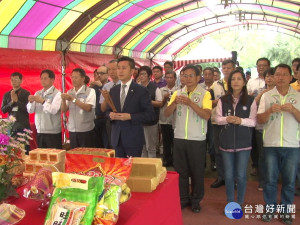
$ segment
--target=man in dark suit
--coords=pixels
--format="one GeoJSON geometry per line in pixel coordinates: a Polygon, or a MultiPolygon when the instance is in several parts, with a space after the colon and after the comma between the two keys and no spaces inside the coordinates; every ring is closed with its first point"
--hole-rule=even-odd
{"type": "Polygon", "coordinates": [[[128,57],[122,57],[118,59],[118,66],[117,73],[121,84],[117,85],[110,90],[110,94],[113,102],[118,112],[110,112],[109,116],[112,121],[112,126],[111,139],[112,145],[116,151],[116,156],[119,157],[128,157],[126,156],[140,157],[145,140],[144,139],[143,124],[152,121],[154,117],[154,113],[149,94],[146,88],[135,83],[132,78],[135,68],[135,63],[133,59],[128,57]]]}

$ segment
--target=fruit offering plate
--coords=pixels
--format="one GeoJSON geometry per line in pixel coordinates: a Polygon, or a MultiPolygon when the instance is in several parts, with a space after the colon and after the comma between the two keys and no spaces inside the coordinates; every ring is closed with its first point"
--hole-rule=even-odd
{"type": "Polygon", "coordinates": [[[24,210],[19,208],[14,205],[4,203],[0,205],[0,225],[11,225],[16,224],[21,220],[23,219],[25,215],[25,211],[24,210]]]}

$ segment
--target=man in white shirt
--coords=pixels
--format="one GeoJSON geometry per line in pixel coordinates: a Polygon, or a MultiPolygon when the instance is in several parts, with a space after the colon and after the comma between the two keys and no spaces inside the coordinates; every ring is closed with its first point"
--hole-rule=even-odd
{"type": "Polygon", "coordinates": [[[214,82],[212,86],[210,91],[212,98],[212,105],[213,107],[211,117],[211,121],[213,125],[213,138],[214,142],[215,158],[217,174],[217,179],[211,184],[211,188],[218,188],[225,184],[224,174],[223,161],[220,149],[219,148],[219,135],[222,127],[219,125],[217,125],[215,121],[216,109],[217,104],[221,96],[225,95],[228,89],[228,79],[231,72],[234,71],[235,67],[236,66],[234,61],[230,60],[226,60],[222,62],[222,72],[224,76],[224,78],[214,82]]]}
{"type": "Polygon", "coordinates": [[[43,70],[40,75],[40,79],[43,89],[38,91],[33,95],[29,95],[27,107],[28,113],[35,113],[35,124],[37,131],[37,144],[39,148],[52,148],[61,149],[62,147],[61,117],[61,92],[56,89],[53,85],[55,80],[55,75],[53,71],[49,70],[43,70]]]}
{"type": "Polygon", "coordinates": [[[95,90],[86,86],[84,82],[86,74],[84,70],[80,68],[77,68],[72,71],[71,79],[74,87],[66,93],[61,94],[62,102],[62,111],[65,112],[69,111],[68,128],[70,136],[70,142],[71,148],[82,147],[94,147],[94,140],[95,136],[94,129],[94,125],[95,109],[96,99],[95,90]]]}
{"type": "Polygon", "coordinates": [[[164,111],[166,108],[168,104],[173,93],[177,90],[177,86],[175,85],[177,76],[175,72],[173,71],[168,71],[170,72],[166,72],[165,77],[167,84],[165,87],[160,88],[162,96],[162,106],[160,109],[159,122],[162,135],[163,149],[163,165],[166,167],[173,166],[173,146],[174,132],[173,127],[174,119],[174,115],[167,117],[164,115],[164,111]]]}
{"type": "Polygon", "coordinates": [[[292,78],[292,72],[290,66],[284,64],[280,64],[275,67],[274,79],[276,86],[272,89],[262,95],[257,115],[257,122],[264,125],[264,135],[263,144],[264,148],[265,178],[263,193],[266,209],[261,217],[263,221],[267,222],[271,221],[276,213],[280,213],[281,220],[286,224],[292,224],[293,220],[290,207],[294,202],[295,181],[298,164],[300,156],[299,145],[299,138],[300,108],[300,93],[294,90],[290,85],[292,78]],[[282,183],[280,202],[278,205],[278,178],[281,173],[282,183]]]}
{"type": "Polygon", "coordinates": [[[263,74],[269,67],[270,69],[270,63],[269,59],[265,58],[259,58],[256,63],[257,68],[258,76],[257,78],[252,78],[248,81],[247,86],[248,94],[256,97],[257,95],[265,89],[265,83],[263,74]]]}
{"type": "MultiPolygon", "coordinates": [[[[210,162],[211,160],[210,167],[211,165],[211,170],[215,171],[216,169],[215,155],[214,144],[213,126],[211,122],[211,120],[210,118],[207,122],[207,132],[206,136],[207,144],[207,152],[209,153],[210,157],[210,162]]],[[[204,88],[205,90],[210,91],[214,82],[214,71],[212,67],[207,67],[203,70],[203,74],[204,82],[200,83],[200,86],[204,88]]]]}
{"type": "MultiPolygon", "coordinates": [[[[257,68],[258,76],[257,78],[252,78],[248,81],[247,86],[248,94],[256,97],[259,94],[265,89],[265,84],[264,75],[263,75],[266,70],[270,68],[270,63],[269,59],[265,58],[259,58],[256,63],[257,68]]],[[[256,136],[255,130],[254,128],[252,138],[253,136],[252,145],[251,155],[252,163],[252,169],[250,174],[255,177],[258,173],[258,169],[257,171],[258,165],[258,154],[256,136]]]]}

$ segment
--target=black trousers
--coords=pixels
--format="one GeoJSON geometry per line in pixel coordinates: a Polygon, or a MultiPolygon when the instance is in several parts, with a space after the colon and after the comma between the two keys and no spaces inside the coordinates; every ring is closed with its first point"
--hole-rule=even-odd
{"type": "Polygon", "coordinates": [[[254,168],[258,168],[258,164],[259,156],[256,137],[256,131],[257,133],[256,129],[253,129],[252,142],[251,156],[252,162],[252,167],[254,168]]]}
{"type": "Polygon", "coordinates": [[[174,147],[173,151],[174,165],[175,170],[179,173],[179,185],[181,205],[190,202],[193,204],[199,204],[204,196],[204,174],[205,168],[206,146],[206,141],[199,141],[179,139],[174,138],[174,147]],[[189,177],[191,177],[191,194],[189,187],[189,177]]]}
{"type": "Polygon", "coordinates": [[[55,134],[37,133],[37,144],[39,148],[51,148],[62,149],[62,133],[55,134]]]}
{"type": "Polygon", "coordinates": [[[136,157],[141,157],[143,146],[139,146],[133,147],[124,146],[122,141],[121,134],[120,136],[118,145],[114,147],[116,156],[118,158],[136,157]]]}
{"type": "Polygon", "coordinates": [[[91,148],[95,147],[94,142],[95,137],[95,133],[94,130],[90,130],[92,131],[82,132],[69,132],[70,140],[70,145],[71,149],[79,147],[91,147],[91,148]]]}
{"type": "Polygon", "coordinates": [[[214,142],[215,158],[217,173],[217,178],[219,181],[224,180],[224,169],[222,156],[221,151],[219,148],[219,136],[221,129],[222,126],[217,125],[213,124],[213,134],[214,134],[213,138],[214,142]]]}
{"type": "Polygon", "coordinates": [[[108,137],[106,129],[106,118],[102,118],[100,119],[95,119],[94,122],[95,126],[94,129],[96,137],[94,141],[95,147],[98,148],[108,148],[108,137]]]}
{"type": "Polygon", "coordinates": [[[174,131],[172,127],[172,125],[166,124],[160,124],[162,136],[163,146],[163,161],[167,163],[172,163],[173,161],[173,157],[172,152],[174,135],[174,131]]]}

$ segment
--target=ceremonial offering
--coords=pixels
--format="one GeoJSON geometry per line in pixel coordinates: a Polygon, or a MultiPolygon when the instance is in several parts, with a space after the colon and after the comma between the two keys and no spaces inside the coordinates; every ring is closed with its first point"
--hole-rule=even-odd
{"type": "Polygon", "coordinates": [[[112,184],[118,185],[121,187],[126,181],[130,174],[131,169],[132,165],[132,158],[113,158],[95,155],[69,154],[67,151],[66,158],[66,172],[71,173],[75,173],[88,176],[105,176],[105,185],[112,184]]]}
{"type": "Polygon", "coordinates": [[[53,172],[52,177],[55,188],[51,202],[46,216],[45,225],[62,224],[76,225],[81,224],[85,224],[87,225],[92,223],[96,209],[96,205],[99,197],[103,191],[104,183],[103,177],[89,177],[81,175],[56,172],[53,172]]]}
{"type": "Polygon", "coordinates": [[[120,198],[120,203],[124,203],[124,202],[128,201],[131,196],[131,191],[129,187],[128,187],[126,183],[124,183],[121,188],[122,190],[122,192],[120,198]]]}
{"type": "Polygon", "coordinates": [[[106,190],[104,195],[100,201],[98,203],[96,209],[96,213],[94,218],[93,225],[101,225],[103,224],[108,225],[112,225],[116,223],[118,219],[119,211],[119,201],[121,193],[121,189],[119,186],[115,185],[111,185],[108,190],[106,190]]]}
{"type": "Polygon", "coordinates": [[[115,150],[111,149],[99,148],[87,148],[77,147],[79,148],[75,148],[68,151],[68,154],[77,154],[94,155],[98,155],[108,157],[115,157],[115,150]]]}
{"type": "Polygon", "coordinates": [[[127,181],[127,184],[133,192],[151,192],[155,190],[159,184],[163,182],[164,181],[166,177],[167,171],[165,167],[162,167],[162,160],[158,158],[133,158],[132,170],[130,176],[127,181]]]}
{"type": "Polygon", "coordinates": [[[108,91],[106,90],[102,90],[101,92],[103,96],[104,97],[106,102],[112,110],[113,112],[117,112],[116,108],[114,104],[108,91]]]}
{"type": "Polygon", "coordinates": [[[58,172],[56,171],[64,172],[65,168],[65,156],[66,152],[65,150],[53,149],[39,148],[33,150],[29,152],[29,157],[25,159],[24,163],[25,165],[25,172],[24,170],[23,175],[28,181],[32,180],[35,176],[37,172],[43,168],[47,168],[53,172],[58,172]]]}
{"type": "Polygon", "coordinates": [[[52,194],[52,172],[50,169],[46,168],[41,168],[30,182],[25,185],[23,192],[23,196],[26,198],[38,200],[44,200],[47,196],[52,194]]]}
{"type": "Polygon", "coordinates": [[[0,205],[0,224],[3,225],[11,225],[16,224],[21,220],[23,219],[25,215],[25,211],[24,210],[19,208],[14,205],[4,203],[0,205]]]}
{"type": "Polygon", "coordinates": [[[128,200],[130,195],[130,188],[127,187],[125,183],[130,174],[132,162],[132,158],[113,158],[95,155],[87,155],[71,154],[67,153],[66,158],[66,171],[69,172],[87,175],[88,176],[94,176],[96,177],[101,176],[105,177],[105,188],[104,195],[97,204],[97,208],[93,223],[93,225],[111,225],[116,224],[119,214],[119,209],[120,199],[124,202],[128,200]]]}

